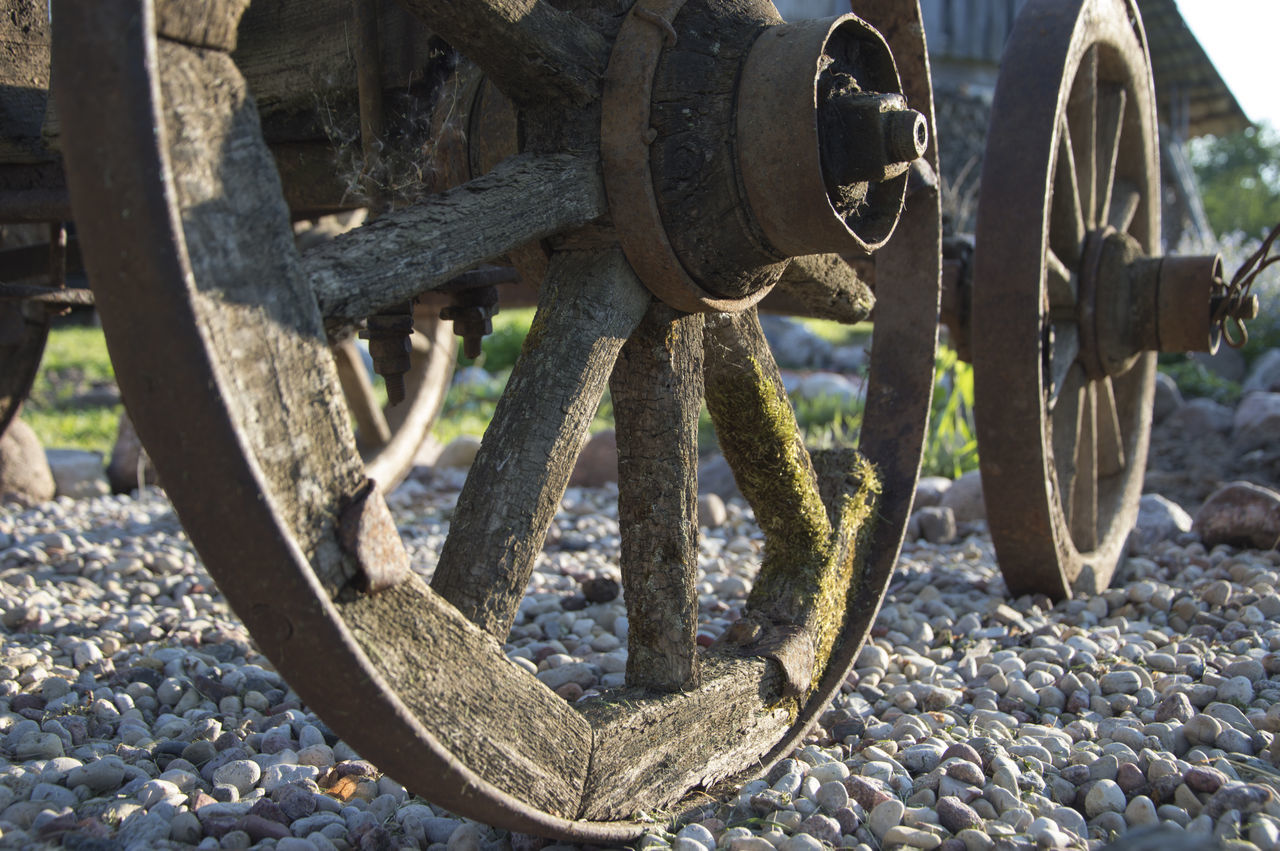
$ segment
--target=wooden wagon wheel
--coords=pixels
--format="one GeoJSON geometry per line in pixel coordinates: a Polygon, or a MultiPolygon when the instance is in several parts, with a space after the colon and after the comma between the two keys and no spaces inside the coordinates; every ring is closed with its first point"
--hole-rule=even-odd
{"type": "Polygon", "coordinates": [[[1108,584],[1135,519],[1148,446],[1155,362],[1152,346],[1129,346],[1115,328],[1141,310],[1131,297],[1129,266],[1136,257],[1159,253],[1159,162],[1153,83],[1143,30],[1135,8],[1124,0],[1032,0],[1018,18],[1004,55],[993,108],[978,211],[972,314],[976,425],[991,534],[1010,592],[1070,596],[1073,589],[1093,594],[1108,584]],[[1122,263],[1115,252],[1129,252],[1122,263]]]}
{"type": "Polygon", "coordinates": [[[334,347],[334,356],[343,393],[356,425],[357,442],[366,465],[367,475],[386,492],[392,490],[412,468],[417,453],[443,408],[456,360],[457,341],[451,324],[436,317],[419,317],[409,343],[412,347],[410,371],[404,377],[406,396],[402,404],[384,406],[376,394],[366,366],[354,340],[350,338],[334,347]]]}
{"type": "MultiPolygon", "coordinates": [[[[914,172],[927,118],[905,109],[882,37],[852,16],[786,30],[768,4],[644,3],[622,17],[593,16],[608,33],[542,2],[411,2],[439,32],[473,57],[525,113],[526,150],[466,186],[389,215],[300,261],[252,106],[228,53],[241,3],[62,2],[55,9],[55,83],[65,127],[67,172],[98,301],[125,397],[194,545],[261,647],[299,692],[344,739],[419,794],[463,814],[514,829],[608,843],[634,838],[644,826],[621,820],[679,798],[688,789],[762,766],[791,747],[840,685],[887,589],[918,471],[932,380],[939,274],[937,183],[930,181],[932,152],[914,172]],[[820,207],[759,222],[743,199],[734,161],[712,162],[733,125],[718,126],[700,177],[738,194],[726,210],[696,208],[712,200],[693,192],[684,216],[695,240],[715,228],[701,220],[717,214],[797,240],[815,219],[841,247],[876,248],[887,239],[910,181],[902,234],[881,253],[867,412],[858,447],[812,457],[805,450],[753,309],[747,307],[786,265],[774,238],[754,235],[768,262],[734,266],[721,257],[702,258],[706,269],[667,279],[670,300],[698,308],[690,313],[656,301],[632,267],[674,261],[645,254],[609,198],[620,176],[646,195],[664,187],[624,174],[628,150],[606,151],[603,177],[591,140],[626,136],[607,128],[649,117],[649,95],[616,86],[642,62],[637,78],[675,87],[687,62],[701,79],[746,79],[754,72],[749,52],[808,44],[812,52],[791,57],[803,117],[798,158],[820,171],[818,122],[811,106],[820,68],[847,75],[859,58],[857,91],[828,120],[850,120],[871,136],[859,163],[837,147],[837,203],[818,187],[820,207]],[[326,354],[324,323],[353,321],[532,240],[558,234],[534,323],[469,477],[430,587],[413,571],[378,489],[369,487],[326,354]],[[571,706],[503,657],[505,636],[599,399],[611,377],[620,448],[623,568],[631,620],[627,689],[571,706]],[[706,397],[728,457],[766,532],[766,554],[746,614],[716,649],[696,651],[696,419],[705,376],[706,397]]],[[[864,8],[901,51],[911,105],[931,115],[918,6],[877,0],[864,8]]],[[[684,105],[654,102],[653,125],[642,124],[633,142],[667,175],[693,140],[684,105]]],[[[733,95],[697,100],[732,115],[733,95]]]]}

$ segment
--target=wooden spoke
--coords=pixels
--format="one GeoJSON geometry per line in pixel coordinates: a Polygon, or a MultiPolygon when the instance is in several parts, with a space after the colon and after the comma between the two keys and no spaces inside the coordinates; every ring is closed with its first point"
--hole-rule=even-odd
{"type": "Polygon", "coordinates": [[[875,262],[863,262],[856,268],[837,254],[825,254],[792,258],[778,284],[765,298],[761,306],[765,311],[832,320],[847,324],[854,324],[868,318],[875,301],[872,289],[875,278],[875,262]]]}
{"type": "Polygon", "coordinates": [[[821,553],[832,530],[821,501],[815,473],[779,373],[754,308],[740,313],[717,315],[706,323],[706,400],[723,452],[747,501],[752,505],[767,541],[805,541],[805,551],[821,553]]]}
{"type": "Polygon", "coordinates": [[[405,6],[423,19],[429,27],[457,49],[478,63],[506,95],[523,106],[540,106],[550,99],[584,104],[597,95],[609,55],[610,44],[578,17],[556,9],[548,0],[403,0],[405,6]]]}
{"type": "Polygon", "coordinates": [[[1097,385],[1098,472],[1099,477],[1108,477],[1123,472],[1126,467],[1123,432],[1121,427],[1114,385],[1110,377],[1104,377],[1097,385]]]}
{"type": "Polygon", "coordinates": [[[1064,116],[1059,125],[1059,145],[1054,174],[1054,188],[1050,212],[1050,245],[1055,253],[1067,263],[1074,265],[1080,261],[1086,230],[1085,214],[1077,172],[1077,161],[1070,128],[1064,116]]]}
{"type": "Polygon", "coordinates": [[[619,249],[597,252],[563,252],[555,256],[543,286],[534,323],[460,495],[453,525],[441,553],[431,586],[479,626],[500,639],[506,637],[539,552],[621,348],[645,314],[652,297],[634,275],[619,249]]]}
{"type": "Polygon", "coordinates": [[[1097,169],[1098,71],[1098,47],[1092,45],[1084,55],[1074,80],[1067,108],[1067,117],[1075,156],[1076,182],[1079,189],[1085,226],[1091,230],[1097,227],[1097,169]]]}
{"type": "Polygon", "coordinates": [[[1119,178],[1114,184],[1109,212],[1108,223],[1118,231],[1128,233],[1135,220],[1141,200],[1141,193],[1133,183],[1119,178]]]}
{"type": "Polygon", "coordinates": [[[1126,105],[1126,92],[1122,87],[1108,86],[1099,93],[1098,140],[1099,169],[1097,175],[1099,204],[1097,218],[1099,224],[1110,223],[1110,211],[1119,160],[1126,105]]]}
{"type": "Polygon", "coordinates": [[[1060,397],[1068,373],[1075,363],[1079,353],[1079,328],[1074,322],[1053,323],[1050,328],[1051,342],[1049,349],[1050,405],[1055,404],[1060,397]]]}
{"type": "Polygon", "coordinates": [[[1068,317],[1073,319],[1078,296],[1078,278],[1050,247],[1046,252],[1046,284],[1051,314],[1055,315],[1065,310],[1070,312],[1068,317]]]}
{"type": "Polygon", "coordinates": [[[343,392],[357,429],[357,442],[362,451],[373,451],[385,446],[391,438],[391,430],[375,394],[373,385],[354,339],[348,339],[333,348],[333,354],[343,392]]]}
{"type": "Polygon", "coordinates": [[[627,685],[661,691],[683,690],[696,686],[699,678],[696,638],[698,609],[696,582],[698,529],[697,504],[698,420],[702,402],[702,314],[680,314],[656,300],[638,329],[623,348],[609,380],[617,430],[619,481],[618,513],[621,538],[621,563],[629,623],[627,685]]]}
{"type": "Polygon", "coordinates": [[[523,244],[592,221],[608,209],[598,169],[592,158],[566,154],[544,155],[521,154],[504,161],[488,173],[457,188],[384,216],[327,242],[306,254],[302,262],[328,327],[352,324],[384,307],[409,300],[444,283],[477,264],[491,260],[523,244]]]}
{"type": "Polygon", "coordinates": [[[1084,385],[1080,393],[1079,423],[1074,450],[1075,464],[1074,475],[1071,481],[1068,517],[1072,539],[1080,552],[1089,552],[1097,547],[1098,505],[1098,463],[1097,408],[1096,384],[1089,382],[1084,385]]]}
{"type": "Polygon", "coordinates": [[[764,559],[748,602],[748,617],[763,634],[747,631],[730,637],[733,642],[768,642],[787,675],[791,692],[804,693],[827,659],[845,613],[848,598],[843,596],[859,566],[855,560],[855,538],[868,534],[878,492],[870,466],[850,449],[825,458],[819,471],[806,450],[776,364],[770,352],[754,308],[741,313],[708,318],[706,328],[706,400],[723,453],[766,536],[764,559]]]}

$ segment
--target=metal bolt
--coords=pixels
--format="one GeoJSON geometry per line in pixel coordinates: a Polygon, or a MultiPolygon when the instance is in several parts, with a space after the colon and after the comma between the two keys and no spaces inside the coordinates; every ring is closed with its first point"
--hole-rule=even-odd
{"type": "Polygon", "coordinates": [[[481,286],[452,293],[454,304],[441,310],[440,318],[453,321],[455,334],[463,338],[464,354],[468,359],[475,359],[481,354],[483,337],[493,332],[491,317],[498,312],[498,294],[495,286],[481,286]]]}
{"type": "Polygon", "coordinates": [[[1211,298],[1211,316],[1220,317],[1244,321],[1250,321],[1256,319],[1259,313],[1259,301],[1257,295],[1250,295],[1246,297],[1231,297],[1218,295],[1211,298]]]}
{"type": "Polygon", "coordinates": [[[890,179],[906,171],[910,163],[923,155],[928,143],[928,124],[923,114],[908,108],[900,94],[871,94],[858,92],[836,95],[821,106],[819,123],[823,170],[829,184],[842,186],[890,179]]]}
{"type": "Polygon", "coordinates": [[[384,378],[388,396],[388,404],[394,406],[405,399],[404,375],[411,367],[412,346],[409,337],[413,332],[412,303],[404,303],[393,310],[368,317],[366,329],[360,332],[360,337],[369,341],[369,349],[375,372],[384,378]]]}
{"type": "Polygon", "coordinates": [[[914,110],[904,110],[885,113],[883,126],[887,158],[892,162],[910,162],[924,155],[928,142],[928,126],[924,115],[914,110]]]}

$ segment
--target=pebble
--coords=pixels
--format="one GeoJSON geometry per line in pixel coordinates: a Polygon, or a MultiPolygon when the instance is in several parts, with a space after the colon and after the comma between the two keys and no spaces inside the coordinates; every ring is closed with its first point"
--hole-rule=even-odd
{"type": "Polygon", "coordinates": [[[898,799],[887,799],[876,805],[869,814],[867,821],[867,826],[876,837],[884,841],[886,835],[890,829],[901,824],[906,809],[904,804],[898,799]]]}
{"type": "Polygon", "coordinates": [[[1089,791],[1085,799],[1084,808],[1087,815],[1092,818],[1107,812],[1124,812],[1126,807],[1126,800],[1123,790],[1113,780],[1103,779],[1097,781],[1089,791]]]}
{"type": "MultiPolygon", "coordinates": [[[[707,804],[700,822],[649,842],[652,847],[768,849],[890,845],[983,851],[1018,834],[1045,847],[1082,847],[1101,830],[1128,830],[1162,821],[1209,834],[1228,822],[1261,848],[1274,830],[1272,794],[1239,761],[1268,756],[1280,726],[1280,685],[1280,608],[1273,556],[1253,550],[1207,550],[1185,532],[1144,545],[1126,564],[1126,584],[1091,599],[1007,598],[987,537],[963,530],[954,543],[909,542],[856,669],[808,741],[766,785],[707,804]]],[[[0,517],[0,619],[47,618],[48,630],[0,632],[0,696],[0,749],[0,820],[29,826],[60,807],[85,815],[89,797],[113,799],[98,815],[106,835],[146,842],[163,818],[169,840],[206,847],[275,842],[277,849],[362,848],[376,842],[496,849],[500,834],[424,804],[363,763],[304,706],[262,658],[201,567],[159,492],[144,489],[137,497],[62,501],[0,517]],[[357,779],[356,794],[344,802],[323,792],[345,770],[357,779]]],[[[505,650],[553,688],[589,693],[625,671],[627,620],[614,566],[601,553],[618,544],[613,492],[571,488],[555,526],[561,545],[540,559],[505,650]]],[[[700,631],[714,641],[750,591],[761,542],[741,501],[726,498],[722,523],[703,532],[700,631]]],[[[432,562],[456,494],[456,477],[444,471],[394,509],[414,558],[432,562]]]]}

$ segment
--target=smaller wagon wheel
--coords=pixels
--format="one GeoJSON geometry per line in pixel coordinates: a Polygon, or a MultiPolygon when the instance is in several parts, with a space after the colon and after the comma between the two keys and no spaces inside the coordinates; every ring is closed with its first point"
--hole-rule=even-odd
{"type": "MultiPolygon", "coordinates": [[[[54,9],[56,86],[65,116],[68,180],[82,217],[84,246],[123,391],[192,542],[267,656],[340,735],[407,786],[454,811],[512,829],[611,844],[635,838],[645,827],[624,820],[777,758],[801,736],[841,684],[885,594],[915,486],[932,383],[939,272],[938,204],[926,129],[932,103],[917,4],[870,0],[860,8],[885,34],[852,16],[784,26],[769,3],[643,0],[622,17],[590,16],[606,33],[542,0],[416,0],[408,4],[485,70],[525,111],[536,142],[483,177],[394,213],[305,258],[297,257],[252,100],[228,52],[240,1],[194,6],[178,2],[64,0],[54,9]],[[532,329],[463,489],[430,587],[413,570],[385,503],[363,474],[326,346],[325,323],[358,320],[536,239],[557,236],[532,329]],[[769,220],[741,199],[760,188],[738,178],[795,166],[735,122],[739,75],[763,95],[746,129],[801,134],[797,150],[820,206],[798,212],[866,251],[886,243],[907,197],[901,236],[883,250],[867,407],[857,450],[807,453],[753,307],[793,256],[776,241],[812,237],[784,205],[802,194],[765,193],[769,220]],[[619,423],[621,559],[630,617],[628,688],[569,706],[500,650],[604,388],[610,386],[619,423]],[[703,388],[725,450],[766,534],[765,556],[743,619],[705,654],[696,647],[696,425],[703,388]],[[654,254],[617,200],[646,201],[654,224],[661,185],[645,171],[653,161],[724,189],[666,209],[700,237],[724,229],[767,259],[738,266],[738,251],[703,258],[705,291],[677,274],[659,300],[640,267],[676,269],[690,255],[654,254]],[[868,141],[857,163],[843,145],[821,151],[814,96],[821,78],[831,123],[868,141]],[[719,115],[689,128],[684,96],[719,115]],[[754,147],[756,173],[741,165],[727,139],[754,147]],[[846,167],[829,191],[819,153],[846,167]],[[910,85],[901,85],[886,39],[904,56],[910,85]],[[780,51],[791,91],[770,85],[780,51]],[[689,90],[712,71],[721,97],[689,90]],[[668,85],[666,102],[628,81],[668,85]]],[[[657,225],[673,242],[690,234],[657,225]]]]}
{"type": "Polygon", "coordinates": [[[404,375],[405,398],[400,404],[383,406],[376,395],[363,358],[354,339],[345,340],[334,347],[333,352],[343,393],[356,425],[356,438],[369,475],[386,493],[395,488],[412,467],[418,450],[443,408],[456,360],[457,340],[450,322],[415,310],[414,332],[410,337],[410,370],[404,375]]]}
{"type": "Polygon", "coordinates": [[[1159,252],[1159,165],[1153,79],[1138,10],[1125,0],[1031,0],[1018,18],[1006,49],[994,102],[979,203],[974,266],[972,318],[976,422],[990,531],[1010,593],[1042,592],[1057,598],[1076,592],[1094,593],[1108,585],[1136,516],[1150,433],[1156,345],[1132,344],[1133,327],[1153,321],[1135,295],[1134,264],[1159,252]]]}

